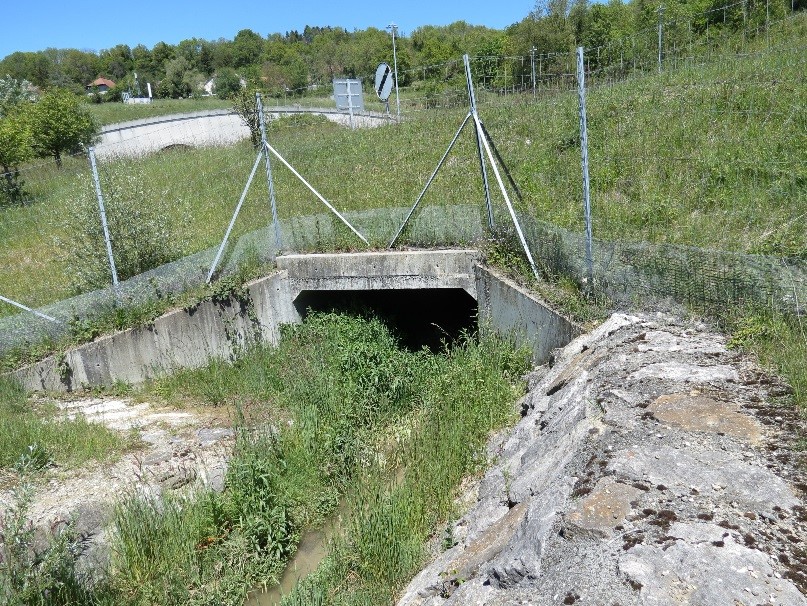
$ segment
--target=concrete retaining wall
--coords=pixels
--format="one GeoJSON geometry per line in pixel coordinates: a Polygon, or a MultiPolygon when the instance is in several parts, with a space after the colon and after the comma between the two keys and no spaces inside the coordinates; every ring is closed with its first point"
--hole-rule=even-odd
{"type": "Polygon", "coordinates": [[[220,301],[203,301],[192,308],[172,311],[155,320],[152,324],[108,335],[12,373],[29,390],[64,391],[119,382],[136,383],[180,369],[201,367],[213,359],[232,359],[244,348],[257,343],[276,343],[280,335],[280,325],[302,321],[293,303],[301,292],[315,290],[345,290],[461,288],[479,301],[479,318],[498,332],[512,336],[517,344],[526,344],[533,349],[535,362],[544,362],[553,349],[564,346],[581,331],[571,323],[548,308],[539,300],[510,281],[479,265],[479,252],[471,250],[431,251],[278,257],[279,272],[247,284],[248,297],[220,301]]]}
{"type": "MultiPolygon", "coordinates": [[[[100,158],[137,156],[155,152],[172,145],[207,146],[228,145],[249,138],[250,132],[238,115],[229,110],[211,110],[130,121],[107,126],[102,129],[101,140],[95,147],[96,155],[100,158]]],[[[276,107],[266,109],[267,119],[271,120],[283,115],[303,113],[321,115],[341,125],[349,125],[351,120],[348,114],[333,109],[321,108],[276,107]]],[[[389,116],[373,112],[354,114],[353,124],[358,127],[378,126],[389,122],[389,116]]]]}
{"type": "Polygon", "coordinates": [[[476,285],[480,325],[490,325],[498,334],[511,336],[516,344],[525,345],[533,351],[533,358],[536,363],[542,363],[548,360],[553,350],[564,346],[582,333],[581,328],[551,309],[537,297],[510,280],[486,267],[476,265],[476,285]]]}

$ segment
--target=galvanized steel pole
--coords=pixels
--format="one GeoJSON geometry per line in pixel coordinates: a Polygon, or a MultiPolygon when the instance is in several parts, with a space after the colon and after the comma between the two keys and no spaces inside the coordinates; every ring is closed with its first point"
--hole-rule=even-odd
{"type": "Polygon", "coordinates": [[[391,29],[393,46],[394,62],[395,86],[396,94],[397,116],[398,123],[401,118],[400,105],[400,101],[398,83],[397,58],[396,41],[397,25],[393,23],[386,27],[387,29],[391,29]]]}
{"type": "Polygon", "coordinates": [[[211,281],[216,268],[220,260],[227,243],[232,230],[241,208],[244,202],[259,165],[263,152],[259,151],[248,179],[225,234],[209,271],[206,282],[209,284],[211,281]]]}
{"type": "Polygon", "coordinates": [[[586,238],[585,249],[585,257],[588,275],[588,283],[590,288],[593,284],[593,279],[592,224],[590,200],[590,188],[588,158],[587,131],[585,92],[584,51],[583,47],[577,47],[577,72],[579,99],[579,111],[581,146],[581,159],[583,178],[583,189],[586,238]]]}
{"type": "Polygon", "coordinates": [[[486,151],[494,173],[515,228],[517,235],[525,253],[536,280],[540,280],[540,275],[538,271],[514,209],[499,172],[481,123],[478,114],[473,114],[478,133],[486,151]]]}
{"type": "Polygon", "coordinates": [[[463,57],[465,67],[468,93],[471,107],[470,112],[474,119],[480,165],[482,175],[490,229],[494,230],[494,218],[490,193],[488,175],[484,156],[482,140],[484,135],[480,130],[477,110],[475,93],[472,78],[469,56],[466,53],[463,57]]]}
{"type": "Polygon", "coordinates": [[[24,310],[49,321],[56,323],[60,323],[59,321],[52,317],[37,311],[29,307],[17,302],[0,295],[0,300],[11,305],[24,310]]]}
{"type": "Polygon", "coordinates": [[[287,161],[270,145],[266,143],[265,148],[277,157],[280,162],[285,166],[329,209],[357,236],[366,244],[369,245],[368,240],[355,228],[331,204],[287,161]]]}
{"type": "Polygon", "coordinates": [[[535,55],[536,49],[533,45],[530,52],[531,56],[531,67],[532,83],[533,95],[536,99],[536,82],[535,59],[535,55]]]}
{"type": "Polygon", "coordinates": [[[403,232],[405,228],[437,174],[440,169],[443,165],[448,155],[454,146],[466,124],[473,115],[469,112],[465,119],[459,128],[454,137],[417,199],[405,218],[404,221],[388,246],[391,249],[403,232]]]}
{"type": "Polygon", "coordinates": [[[282,248],[281,236],[278,218],[275,193],[266,133],[264,112],[260,93],[256,91],[256,98],[261,135],[261,143],[266,165],[266,174],[269,192],[271,210],[275,239],[275,246],[278,250],[282,248]]]}
{"type": "Polygon", "coordinates": [[[94,181],[97,198],[108,258],[112,276],[113,285],[117,286],[119,282],[113,254],[102,192],[96,162],[94,147],[88,148],[88,154],[94,181]]]}

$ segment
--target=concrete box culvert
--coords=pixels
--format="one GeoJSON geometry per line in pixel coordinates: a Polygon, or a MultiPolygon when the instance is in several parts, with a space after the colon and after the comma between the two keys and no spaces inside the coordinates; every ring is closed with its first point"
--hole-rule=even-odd
{"type": "MultiPolygon", "coordinates": [[[[453,250],[316,255],[293,255],[277,258],[278,272],[247,284],[248,302],[232,300],[221,303],[203,301],[191,309],[174,310],[158,318],[149,326],[134,328],[100,338],[11,373],[28,390],[69,391],[79,388],[112,384],[119,381],[135,384],[183,368],[198,368],[215,359],[232,359],[254,343],[278,343],[281,325],[300,322],[306,311],[296,302],[302,293],[319,293],[318,307],[328,306],[322,293],[338,293],[382,291],[423,291],[421,298],[431,291],[462,291],[476,302],[478,322],[531,349],[535,363],[545,362],[553,350],[566,344],[581,332],[580,328],[551,309],[538,298],[491,269],[480,265],[479,251],[453,250]]],[[[471,303],[458,297],[458,324],[462,326],[471,303]]],[[[421,305],[417,313],[429,314],[428,305],[421,305]]]]}

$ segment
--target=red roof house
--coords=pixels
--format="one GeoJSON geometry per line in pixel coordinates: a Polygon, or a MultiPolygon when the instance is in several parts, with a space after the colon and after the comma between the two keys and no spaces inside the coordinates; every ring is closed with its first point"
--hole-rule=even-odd
{"type": "Polygon", "coordinates": [[[111,88],[115,86],[115,82],[105,78],[99,77],[86,87],[88,91],[92,92],[94,88],[101,92],[105,92],[111,88]]]}

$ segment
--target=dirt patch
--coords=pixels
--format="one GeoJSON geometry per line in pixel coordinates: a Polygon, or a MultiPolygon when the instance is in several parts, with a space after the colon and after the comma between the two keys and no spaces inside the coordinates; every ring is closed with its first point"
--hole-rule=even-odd
{"type": "MultiPolygon", "coordinates": [[[[35,527],[50,528],[67,521],[75,522],[78,532],[88,535],[95,551],[104,540],[103,529],[109,518],[112,504],[128,493],[136,492],[157,495],[163,491],[192,489],[205,486],[219,491],[223,489],[228,459],[232,451],[233,435],[230,420],[224,410],[177,410],[159,407],[129,399],[93,398],[53,401],[63,418],[85,417],[89,422],[100,423],[113,430],[135,436],[139,445],[113,462],[89,464],[76,469],[50,468],[36,478],[29,516],[35,527]]],[[[6,510],[12,502],[14,478],[9,476],[6,482],[7,488],[0,490],[0,510],[6,510]]]]}

